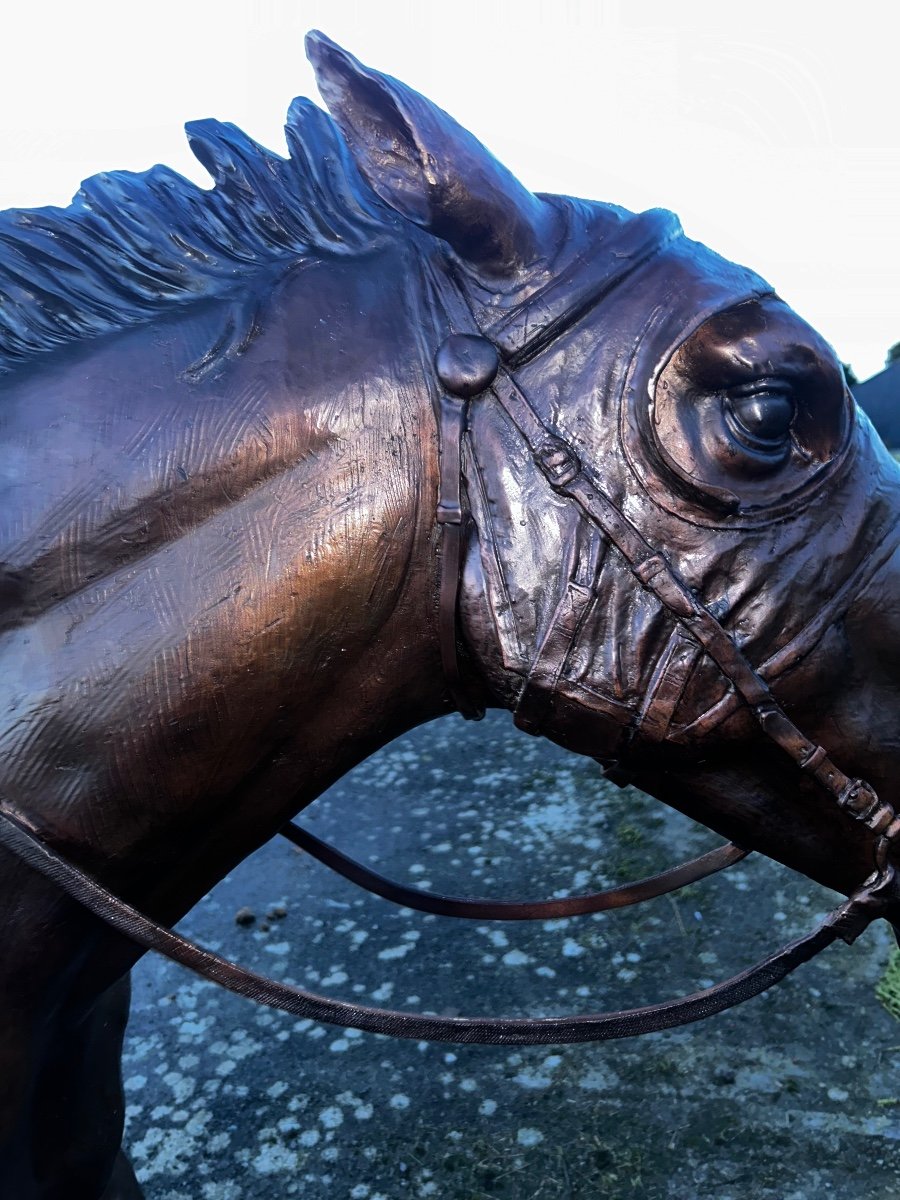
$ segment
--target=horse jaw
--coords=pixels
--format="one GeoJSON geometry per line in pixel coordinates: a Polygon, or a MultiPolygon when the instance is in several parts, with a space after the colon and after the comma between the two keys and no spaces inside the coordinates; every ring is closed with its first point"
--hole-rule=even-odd
{"type": "Polygon", "coordinates": [[[560,240],[558,211],[524,187],[481,143],[440,108],[399,81],[368,68],[319,31],[307,34],[306,47],[322,97],[335,119],[363,176],[381,199],[403,217],[447,242],[462,261],[479,273],[499,282],[517,279],[552,255],[560,240]]]}

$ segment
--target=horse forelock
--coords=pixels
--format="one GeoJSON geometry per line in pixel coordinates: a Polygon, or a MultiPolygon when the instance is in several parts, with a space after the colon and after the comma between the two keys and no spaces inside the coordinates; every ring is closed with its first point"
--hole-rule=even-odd
{"type": "Polygon", "coordinates": [[[331,117],[301,97],[290,106],[285,131],[289,155],[286,159],[265,149],[232,124],[207,119],[185,125],[191,149],[213,179],[214,187],[206,190],[159,164],[142,173],[112,171],[86,179],[68,208],[11,209],[0,214],[0,374],[65,343],[134,326],[197,300],[249,296],[299,261],[309,257],[350,256],[368,251],[397,229],[399,221],[362,179],[331,117]]]}

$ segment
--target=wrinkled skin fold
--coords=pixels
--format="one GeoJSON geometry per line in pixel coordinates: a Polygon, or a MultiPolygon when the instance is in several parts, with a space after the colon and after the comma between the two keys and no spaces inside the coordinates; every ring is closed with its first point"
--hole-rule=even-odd
{"type": "MultiPolygon", "coordinates": [[[[205,201],[161,175],[88,181],[92,207],[8,219],[4,236],[35,276],[31,289],[13,289],[13,259],[1,259],[0,487],[1,804],[66,856],[156,919],[173,923],[228,871],[347,770],[401,732],[453,709],[441,666],[437,615],[442,546],[435,520],[440,470],[434,354],[450,332],[483,332],[515,351],[523,311],[551,331],[536,352],[515,358],[515,377],[544,423],[570,445],[597,483],[731,634],[793,721],[850,775],[864,777],[890,802],[899,765],[900,554],[896,545],[899,471],[851,400],[832,350],[756,275],[685,239],[673,218],[529,192],[468,133],[427,100],[314,34],[308,48],[333,120],[305,107],[292,108],[287,165],[225,127],[191,131],[218,184],[205,201]],[[79,249],[104,220],[104,245],[121,236],[117,270],[79,249]],[[554,334],[553,305],[563,294],[574,317],[554,334]],[[275,190],[303,183],[295,209],[275,190]],[[135,226],[114,215],[128,203],[141,214],[135,226]],[[186,233],[171,240],[181,196],[186,233]],[[579,307],[578,288],[590,277],[593,299],[579,307]]],[[[467,690],[481,703],[524,711],[523,696],[535,701],[535,731],[630,773],[644,789],[726,835],[849,895],[872,870],[874,838],[771,744],[711,659],[681,638],[671,613],[640,585],[618,551],[549,483],[490,392],[473,400],[462,451],[465,499],[474,521],[460,599],[459,637],[467,690]],[[540,658],[567,587],[585,598],[575,637],[552,663],[540,658]]],[[[137,1200],[141,1190],[120,1148],[122,1110],[118,1057],[127,1006],[127,973],[139,953],[4,852],[0,877],[2,1014],[0,1025],[0,1196],[24,1200],[137,1200]]]]}

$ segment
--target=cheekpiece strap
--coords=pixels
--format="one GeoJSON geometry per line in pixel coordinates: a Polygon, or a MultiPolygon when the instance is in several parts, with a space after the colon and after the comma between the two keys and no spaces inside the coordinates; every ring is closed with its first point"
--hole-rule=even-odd
{"type": "Polygon", "coordinates": [[[499,356],[495,347],[480,335],[453,333],[444,340],[435,357],[435,369],[444,392],[439,401],[440,487],[436,518],[441,534],[441,564],[438,623],[439,641],[443,672],[454,703],[464,719],[478,720],[484,716],[484,706],[469,695],[461,671],[458,642],[458,607],[469,514],[463,511],[462,494],[461,445],[466,428],[468,402],[488,389],[499,369],[499,356]]]}

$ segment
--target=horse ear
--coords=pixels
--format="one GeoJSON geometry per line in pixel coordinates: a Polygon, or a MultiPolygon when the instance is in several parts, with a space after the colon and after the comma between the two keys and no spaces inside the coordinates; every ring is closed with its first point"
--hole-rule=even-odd
{"type": "Polygon", "coordinates": [[[341,130],[364,177],[382,199],[397,212],[447,242],[464,261],[491,276],[513,276],[554,251],[555,210],[524,187],[483,145],[441,109],[397,80],[369,69],[319,31],[308,33],[305,45],[323,98],[341,130]]]}

